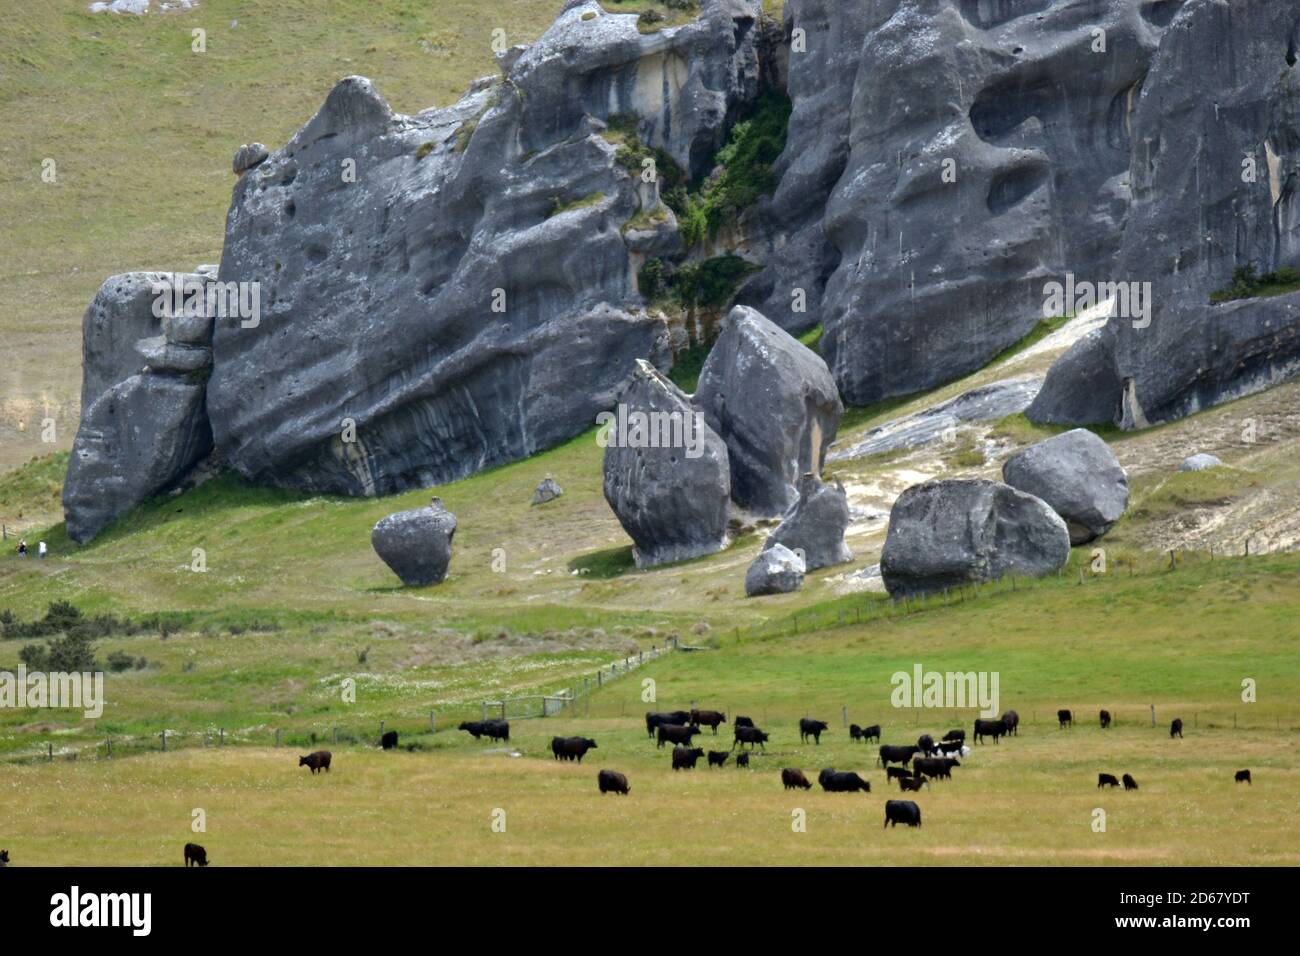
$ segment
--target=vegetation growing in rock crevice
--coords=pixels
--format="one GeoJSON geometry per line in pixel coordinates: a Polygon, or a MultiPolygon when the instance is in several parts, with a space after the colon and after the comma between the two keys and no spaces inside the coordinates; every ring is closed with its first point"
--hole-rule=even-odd
{"type": "Polygon", "coordinates": [[[1300,270],[1290,267],[1285,267],[1259,276],[1253,263],[1235,268],[1231,285],[1211,293],[1210,302],[1214,304],[1255,297],[1269,297],[1300,291],[1300,270]]]}

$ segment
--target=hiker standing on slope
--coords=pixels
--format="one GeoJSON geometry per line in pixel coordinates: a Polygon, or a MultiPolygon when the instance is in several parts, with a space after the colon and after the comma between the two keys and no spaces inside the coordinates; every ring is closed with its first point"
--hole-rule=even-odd
{"type": "Polygon", "coordinates": [[[27,544],[25,540],[20,540],[20,543],[18,547],[18,555],[21,557],[26,557],[28,552],[27,544]]]}
{"type": "Polygon", "coordinates": [[[41,540],[38,544],[38,557],[43,560],[47,554],[47,547],[45,541],[41,540]]]}

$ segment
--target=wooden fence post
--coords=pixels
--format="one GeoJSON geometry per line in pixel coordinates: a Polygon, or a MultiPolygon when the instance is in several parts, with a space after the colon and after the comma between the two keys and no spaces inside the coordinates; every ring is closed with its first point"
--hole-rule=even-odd
{"type": "Polygon", "coordinates": [[[161,747],[162,751],[166,752],[167,748],[166,743],[166,731],[160,733],[161,747]]]}
{"type": "Polygon", "coordinates": [[[1151,715],[1151,726],[1154,727],[1156,726],[1156,709],[1154,704],[1150,705],[1151,715]]]}
{"type": "Polygon", "coordinates": [[[224,746],[224,728],[219,728],[219,746],[224,746]]]}
{"type": "Polygon", "coordinates": [[[112,742],[111,738],[106,741],[107,745],[107,758],[112,760],[112,742]]]}
{"type": "Polygon", "coordinates": [[[275,745],[277,748],[281,746],[281,729],[276,727],[275,736],[275,745]]]}
{"type": "Polygon", "coordinates": [[[436,712],[432,710],[430,712],[430,734],[436,734],[436,712]]]}
{"type": "Polygon", "coordinates": [[[332,729],[332,736],[333,744],[337,745],[338,739],[338,730],[336,725],[332,729]]]}
{"type": "Polygon", "coordinates": [[[48,762],[53,762],[52,742],[47,742],[47,758],[48,762]]]}

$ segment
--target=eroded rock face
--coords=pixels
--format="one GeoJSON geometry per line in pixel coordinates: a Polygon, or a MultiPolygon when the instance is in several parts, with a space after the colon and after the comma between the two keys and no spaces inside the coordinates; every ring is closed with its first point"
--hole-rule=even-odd
{"type": "Polygon", "coordinates": [[[646,236],[624,237],[621,227],[643,208],[640,185],[616,159],[616,147],[600,133],[616,113],[639,116],[639,136],[698,173],[726,135],[725,117],[757,93],[758,66],[752,35],[758,0],[709,0],[692,24],[641,34],[634,15],[605,12],[596,2],[570,3],[541,39],[503,59],[505,79],[486,78],[451,108],[396,115],[369,81],[355,76],[338,83],[319,112],[291,141],[242,176],[234,191],[220,273],[222,281],[260,282],[263,315],[257,328],[219,320],[209,404],[217,441],[236,470],[262,483],[349,494],[382,494],[445,481],[544,449],[580,432],[614,402],[616,391],[635,359],[668,362],[665,323],[646,312],[634,280],[646,236]],[[340,440],[346,422],[355,423],[356,442],[340,440]]]}
{"type": "Polygon", "coordinates": [[[843,540],[851,519],[846,493],[841,483],[830,484],[811,474],[806,474],[800,480],[798,486],[798,499],[779,525],[765,541],[764,550],[782,546],[801,553],[807,571],[851,561],[854,556],[843,540]]]}
{"type": "Polygon", "coordinates": [[[1013,488],[1042,499],[1066,521],[1072,546],[1087,543],[1106,533],[1123,514],[1129,498],[1127,474],[1105,441],[1086,429],[1074,429],[1029,447],[1010,457],[1003,465],[1003,480],[1013,488]]]}
{"type": "Polygon", "coordinates": [[[211,320],[207,318],[207,278],[199,274],[131,273],[111,277],[103,284],[83,317],[83,374],[81,419],[64,484],[63,503],[69,537],[84,544],[112,521],[154,495],[175,485],[212,449],[212,436],[205,404],[205,382],[211,363],[211,320]]]}
{"type": "Polygon", "coordinates": [[[1108,279],[1119,247],[1128,201],[1131,108],[1164,28],[1143,0],[1082,4],[1024,0],[899,0],[878,6],[881,22],[867,34],[859,63],[851,109],[850,158],[829,202],[825,230],[841,257],[825,291],[822,350],[847,402],[861,404],[927,389],[975,370],[1026,334],[1042,316],[1045,282],[1067,270],[1108,279]],[[1105,30],[1105,52],[1095,52],[1095,30],[1105,30]]]}
{"type": "Polygon", "coordinates": [[[376,553],[407,586],[424,586],[445,580],[452,554],[452,542],[457,526],[456,517],[447,510],[439,498],[434,497],[429,506],[394,513],[383,518],[373,527],[371,541],[376,553]]]}
{"type": "Polygon", "coordinates": [[[746,595],[750,597],[781,593],[788,593],[799,589],[802,585],[806,568],[803,559],[782,544],[776,544],[769,548],[764,548],[747,569],[745,580],[746,595]]]}
{"type": "Polygon", "coordinates": [[[843,409],[831,375],[820,357],[752,308],[738,306],[731,311],[703,366],[694,400],[711,428],[727,442],[731,471],[731,493],[736,503],[758,515],[781,515],[798,500],[797,481],[807,472],[819,473],[829,444],[833,441],[843,409]]]}
{"type": "Polygon", "coordinates": [[[1057,570],[1069,560],[1070,538],[1065,522],[1046,502],[1001,483],[980,479],[955,479],[929,482],[906,489],[894,504],[881,560],[881,573],[888,592],[895,596],[911,596],[963,585],[993,580],[1008,574],[1034,576],[1057,570]]]}
{"type": "Polygon", "coordinates": [[[643,568],[720,551],[727,544],[727,526],[731,485],[727,446],[692,406],[683,392],[646,362],[640,360],[601,439],[606,442],[603,470],[604,496],[633,543],[636,565],[643,568]]]}

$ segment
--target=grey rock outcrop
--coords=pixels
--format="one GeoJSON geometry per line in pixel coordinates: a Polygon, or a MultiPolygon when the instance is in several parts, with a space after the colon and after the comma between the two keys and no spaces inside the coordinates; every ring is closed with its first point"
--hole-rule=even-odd
{"type": "Polygon", "coordinates": [[[846,494],[841,482],[827,483],[812,474],[805,474],[798,483],[798,499],[779,525],[769,536],[763,546],[764,550],[783,546],[802,554],[806,570],[810,571],[853,560],[853,555],[843,539],[851,518],[846,494]]]}
{"type": "Polygon", "coordinates": [[[1074,429],[1029,447],[1010,457],[1003,465],[1003,480],[1011,487],[1042,499],[1066,521],[1072,545],[1084,544],[1105,534],[1123,514],[1129,500],[1129,487],[1126,473],[1106,442],[1092,432],[1082,429],[1074,429]]]}
{"type": "Polygon", "coordinates": [[[1193,472],[1206,470],[1214,468],[1223,467],[1223,462],[1216,456],[1206,453],[1200,453],[1187,457],[1180,465],[1179,472],[1193,472]]]}
{"type": "Polygon", "coordinates": [[[1051,366],[1034,401],[1024,412],[1031,422],[1042,424],[1070,424],[1085,425],[1110,423],[1118,419],[1123,387],[1114,367],[1112,334],[1106,327],[1087,333],[1071,345],[1051,366]]]}
{"type": "Polygon", "coordinates": [[[532,505],[544,504],[563,495],[563,490],[548,474],[539,484],[535,490],[532,499],[532,505]]]}
{"type": "Polygon", "coordinates": [[[803,473],[819,473],[828,447],[834,439],[843,410],[832,376],[820,357],[752,308],[737,306],[730,312],[702,368],[694,401],[709,425],[727,444],[731,470],[731,494],[736,503],[761,516],[781,515],[798,500],[797,482],[803,473]]]}
{"type": "Polygon", "coordinates": [[[423,586],[440,582],[445,579],[452,555],[452,544],[457,525],[456,517],[447,510],[439,498],[434,497],[429,506],[393,513],[378,521],[372,531],[371,540],[374,551],[407,586],[423,586]]]}
{"type": "Polygon", "coordinates": [[[210,337],[211,321],[204,318],[207,287],[205,277],[196,274],[131,273],[111,277],[103,284],[83,317],[83,374],[81,419],[64,484],[63,504],[69,537],[84,544],[112,521],[149,498],[177,484],[213,447],[205,400],[205,382],[212,355],[204,343],[210,337]]]}
{"type": "Polygon", "coordinates": [[[236,151],[232,160],[232,170],[237,176],[259,165],[268,158],[269,152],[263,144],[259,143],[241,145],[236,151]]]}
{"type": "Polygon", "coordinates": [[[355,76],[338,83],[319,112],[289,142],[239,179],[230,210],[220,275],[223,282],[259,283],[262,316],[256,329],[218,319],[208,403],[217,442],[234,468],[259,483],[338,493],[375,495],[446,481],[537,452],[583,431],[613,398],[634,359],[668,362],[666,328],[661,317],[647,313],[636,287],[637,258],[620,229],[643,208],[642,191],[601,131],[614,114],[636,116],[641,141],[665,151],[692,174],[701,172],[726,135],[726,119],[757,94],[758,66],[752,35],[758,0],[706,0],[696,21],[650,34],[639,33],[636,16],[606,11],[596,2],[570,3],[540,40],[506,58],[507,75],[478,82],[456,105],[408,116],[394,114],[371,82],[355,76]],[[356,424],[356,442],[339,440],[346,419],[356,424]]]}
{"type": "Polygon", "coordinates": [[[745,578],[746,595],[750,597],[791,592],[799,589],[803,584],[805,569],[804,560],[780,543],[769,548],[765,548],[748,567],[745,578]]]}
{"type": "Polygon", "coordinates": [[[604,424],[603,486],[605,498],[634,544],[635,565],[642,568],[714,553],[726,546],[730,491],[730,475],[727,446],[695,410],[684,393],[648,363],[639,360],[628,386],[620,397],[619,408],[604,424]]]}
{"type": "Polygon", "coordinates": [[[888,592],[895,596],[917,595],[973,583],[990,581],[1008,574],[1034,576],[1057,570],[1069,560],[1070,538],[1064,521],[1044,501],[998,482],[979,479],[955,479],[929,482],[906,489],[895,502],[881,559],[881,573],[888,592]]]}

